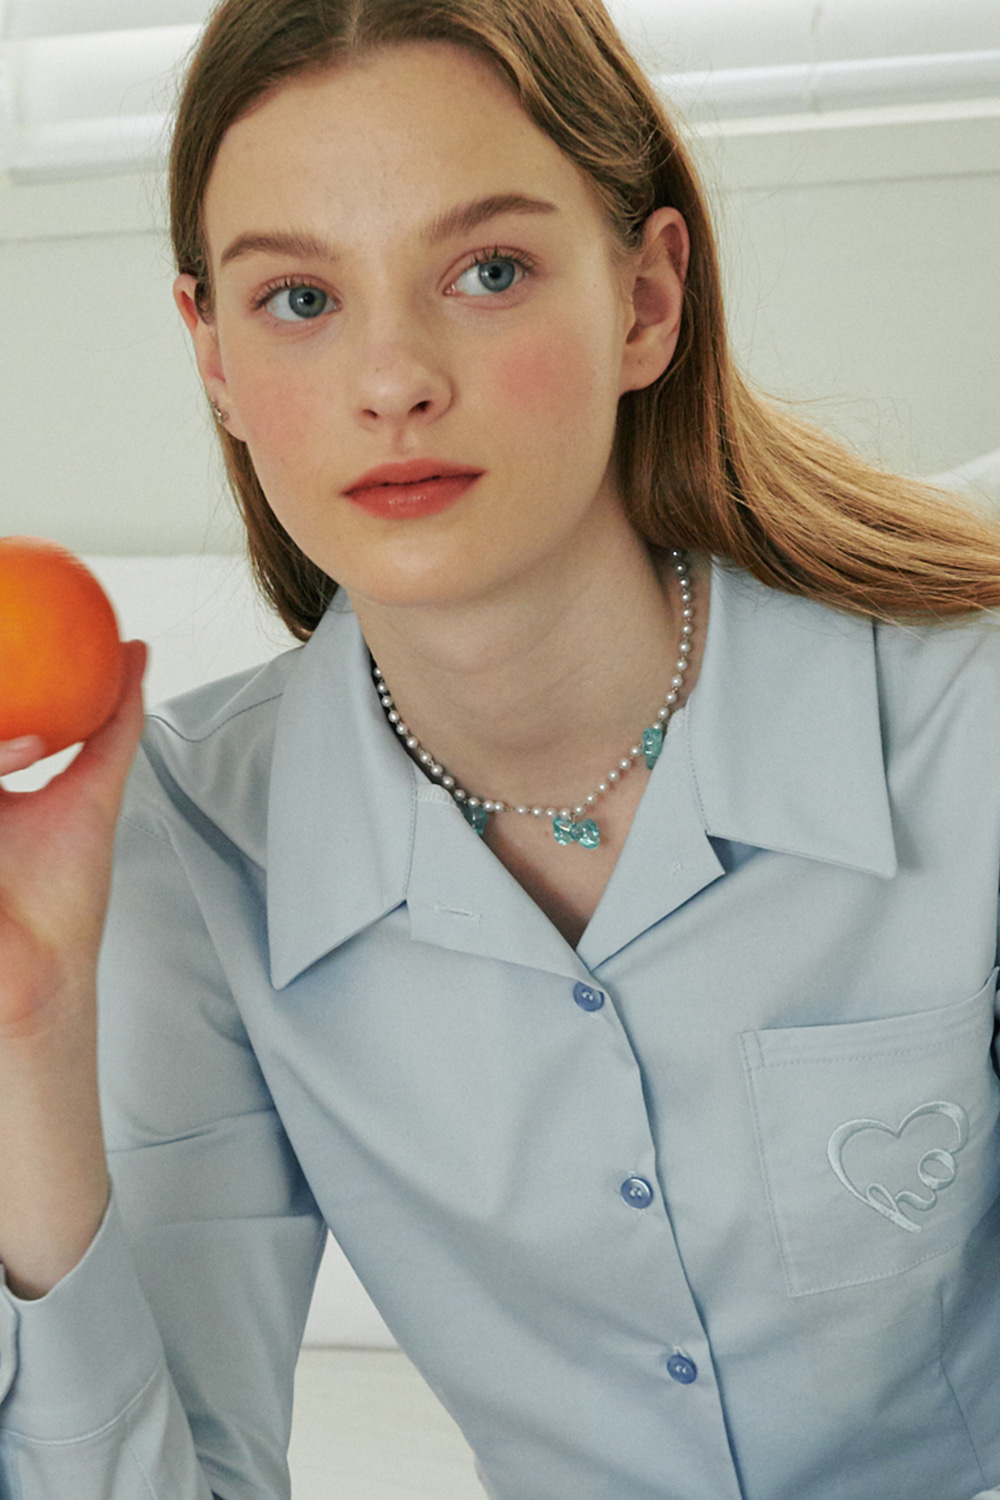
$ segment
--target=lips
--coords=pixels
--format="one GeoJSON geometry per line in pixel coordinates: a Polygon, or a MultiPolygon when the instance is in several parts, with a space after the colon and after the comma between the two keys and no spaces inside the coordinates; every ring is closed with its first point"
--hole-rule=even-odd
{"type": "Polygon", "coordinates": [[[388,519],[414,519],[433,514],[448,508],[464,495],[484,471],[467,466],[431,459],[419,459],[383,465],[369,471],[351,484],[343,492],[352,502],[371,514],[388,519]]]}

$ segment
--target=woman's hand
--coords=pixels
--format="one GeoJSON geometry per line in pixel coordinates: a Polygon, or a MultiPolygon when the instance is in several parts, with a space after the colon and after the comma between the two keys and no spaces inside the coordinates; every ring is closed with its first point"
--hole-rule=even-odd
{"type": "MultiPolygon", "coordinates": [[[[23,794],[0,790],[0,1256],[9,1289],[22,1298],[41,1297],[78,1264],[98,1231],[107,1206],[109,1185],[98,1098],[96,1040],[96,967],[110,885],[114,831],[124,786],[142,727],[141,680],[147,651],[141,642],[126,646],[127,666],[121,699],[112,718],[86,742],[68,769],[40,790],[23,794]]],[[[0,744],[0,775],[24,768],[38,758],[43,745],[38,740],[0,744]]]]}
{"type": "MultiPolygon", "coordinates": [[[[40,790],[26,794],[0,790],[0,1041],[22,1039],[58,1024],[60,1010],[93,983],[109,888],[114,829],[124,785],[142,727],[141,681],[147,648],[139,641],[126,644],[126,672],[119,704],[110,720],[86,742],[68,769],[40,790]]],[[[25,768],[42,754],[41,740],[0,742],[0,776],[25,768]]]]}

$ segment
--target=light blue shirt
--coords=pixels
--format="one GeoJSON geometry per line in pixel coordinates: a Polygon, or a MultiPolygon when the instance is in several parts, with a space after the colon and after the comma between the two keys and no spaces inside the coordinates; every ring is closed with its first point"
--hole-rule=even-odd
{"type": "Polygon", "coordinates": [[[687,708],[675,716],[616,868],[577,950],[572,949],[439,789],[423,779],[383,718],[356,618],[339,595],[311,642],[257,671],[191,693],[153,714],[127,796],[101,978],[101,1078],[114,1193],[103,1227],[82,1263],[39,1302],[0,1297],[0,1492],[17,1500],[274,1500],[285,1495],[293,1372],[326,1225],[330,1225],[394,1334],[464,1430],[494,1500],[964,1500],[1000,1481],[1000,1085],[993,1061],[1000,845],[1000,631],[878,626],[778,594],[716,565],[704,666],[687,708]]]}

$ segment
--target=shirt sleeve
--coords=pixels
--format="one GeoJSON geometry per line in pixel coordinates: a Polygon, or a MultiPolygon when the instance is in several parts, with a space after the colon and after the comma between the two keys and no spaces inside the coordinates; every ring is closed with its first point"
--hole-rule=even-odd
{"type": "MultiPolygon", "coordinates": [[[[82,1500],[280,1500],[290,1495],[287,1461],[295,1367],[326,1230],[282,1126],[239,1016],[209,919],[194,900],[185,868],[208,831],[155,816],[132,789],[120,830],[99,982],[101,1108],[113,1187],[105,1221],[83,1260],[43,1298],[24,1302],[0,1285],[0,1494],[26,1500],[65,1495],[82,1500]]],[[[139,765],[132,782],[149,781],[149,765],[139,765]]]]}

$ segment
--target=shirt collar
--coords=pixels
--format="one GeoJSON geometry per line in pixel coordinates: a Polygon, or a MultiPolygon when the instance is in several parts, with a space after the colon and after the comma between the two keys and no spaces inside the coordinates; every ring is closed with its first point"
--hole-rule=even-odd
{"type": "Polygon", "coordinates": [[[324,954],[400,904],[405,897],[413,839],[418,771],[389,730],[371,681],[368,651],[350,604],[339,592],[299,659],[285,689],[277,721],[269,791],[267,913],[272,983],[280,989],[324,954]]]}
{"type": "Polygon", "coordinates": [[[272,985],[282,989],[313,963],[405,902],[414,940],[521,964],[580,979],[589,977],[580,959],[510,873],[475,835],[448,793],[423,778],[389,726],[372,685],[367,647],[347,598],[338,596],[299,658],[284,692],[276,727],[268,806],[267,915],[272,985]]]}
{"type": "MultiPolygon", "coordinates": [[[[649,878],[656,867],[654,832],[667,822],[675,834],[683,809],[666,755],[658,766],[602,905],[606,926],[625,901],[629,930],[646,927],[722,873],[707,841],[694,839],[699,823],[705,834],[891,877],[897,868],[882,751],[873,626],[868,621],[769,590],[738,570],[714,564],[706,649],[697,686],[667,739],[680,733],[694,798],[684,870],[665,887],[649,878]],[[611,901],[627,875],[632,894],[611,901]]],[[[338,594],[290,676],[278,716],[269,794],[267,914],[273,984],[280,989],[322,956],[406,901],[414,939],[510,958],[556,972],[587,974],[582,963],[499,862],[476,840],[447,795],[428,785],[388,727],[371,682],[367,648],[346,596],[338,594]]],[[[602,929],[596,918],[579,951],[592,962],[628,939],[602,929]]]]}
{"type": "Polygon", "coordinates": [[[715,562],[706,646],[699,680],[683,718],[690,772],[707,834],[892,878],[897,868],[883,751],[874,626],[869,620],[766,588],[748,575],[715,562]]]}

